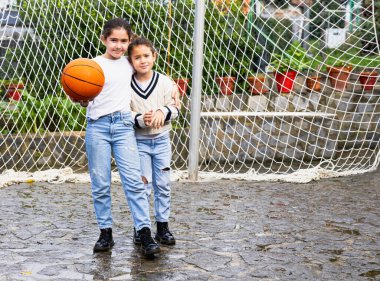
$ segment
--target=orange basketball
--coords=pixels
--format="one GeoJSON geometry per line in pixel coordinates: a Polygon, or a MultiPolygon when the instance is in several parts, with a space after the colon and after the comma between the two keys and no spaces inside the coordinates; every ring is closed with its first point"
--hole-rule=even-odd
{"type": "Polygon", "coordinates": [[[105,80],[104,74],[101,68],[98,63],[93,60],[85,58],[79,58],[74,60],[67,64],[63,70],[61,77],[61,83],[66,94],[70,96],[73,101],[85,100],[91,100],[97,96],[101,91],[103,87],[105,80]]]}

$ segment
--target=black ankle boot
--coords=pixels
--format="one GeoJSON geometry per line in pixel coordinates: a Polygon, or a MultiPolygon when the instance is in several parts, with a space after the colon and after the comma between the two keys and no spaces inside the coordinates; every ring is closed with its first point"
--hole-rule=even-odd
{"type": "Polygon", "coordinates": [[[155,236],[155,239],[162,244],[169,245],[174,245],[176,242],[174,237],[170,231],[169,232],[168,222],[157,222],[157,232],[155,236]]]}
{"type": "Polygon", "coordinates": [[[141,238],[138,232],[137,233],[135,226],[134,229],[133,241],[135,245],[141,245],[141,238]]]}
{"type": "Polygon", "coordinates": [[[140,236],[141,242],[141,250],[142,254],[147,255],[152,255],[152,254],[160,252],[160,248],[159,246],[154,240],[151,235],[151,232],[149,228],[147,227],[145,227],[143,228],[137,232],[138,236],[140,236]]]}
{"type": "Polygon", "coordinates": [[[101,231],[99,238],[94,247],[94,252],[107,251],[111,249],[114,245],[115,244],[112,235],[112,228],[107,228],[105,229],[100,229],[100,233],[101,231]]]}

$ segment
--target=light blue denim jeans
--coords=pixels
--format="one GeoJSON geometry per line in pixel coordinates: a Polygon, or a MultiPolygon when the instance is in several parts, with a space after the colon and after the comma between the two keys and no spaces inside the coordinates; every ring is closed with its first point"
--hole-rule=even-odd
{"type": "Polygon", "coordinates": [[[146,178],[147,182],[146,186],[148,199],[149,198],[153,187],[154,195],[154,215],[157,222],[168,222],[170,211],[170,201],[171,197],[170,194],[170,172],[171,150],[170,138],[169,133],[154,139],[136,139],[140,157],[142,175],[146,178]]]}
{"type": "Polygon", "coordinates": [[[118,112],[101,117],[96,120],[88,119],[85,141],[91,181],[92,194],[97,222],[100,229],[112,227],[111,196],[110,190],[111,186],[111,152],[113,154],[120,176],[125,195],[130,208],[135,227],[138,230],[144,227],[151,227],[149,212],[149,202],[147,198],[147,192],[141,179],[140,163],[131,114],[118,112]]]}

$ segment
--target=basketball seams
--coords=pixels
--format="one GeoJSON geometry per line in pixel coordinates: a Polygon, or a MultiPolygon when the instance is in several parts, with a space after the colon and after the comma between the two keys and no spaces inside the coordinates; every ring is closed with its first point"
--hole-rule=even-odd
{"type": "Polygon", "coordinates": [[[68,85],[64,79],[62,79],[62,83],[63,82],[65,87],[69,90],[72,91],[70,92],[78,97],[75,98],[83,98],[84,100],[88,99],[88,97],[78,94],[77,92],[71,89],[69,85],[68,85]]]}
{"type": "Polygon", "coordinates": [[[66,73],[64,72],[63,71],[63,75],[65,75],[77,80],[83,82],[96,86],[102,88],[103,86],[90,82],[86,80],[81,79],[74,76],[66,73]]]}
{"type": "Polygon", "coordinates": [[[68,71],[70,69],[74,67],[83,66],[89,67],[94,69],[97,70],[104,78],[104,73],[102,69],[99,69],[99,66],[94,66],[87,64],[75,64],[77,65],[73,65],[71,66],[65,67],[64,71],[68,71]]]}

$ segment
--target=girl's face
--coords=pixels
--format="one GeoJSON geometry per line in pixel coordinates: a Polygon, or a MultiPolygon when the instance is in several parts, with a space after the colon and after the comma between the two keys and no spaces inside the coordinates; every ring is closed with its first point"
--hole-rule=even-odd
{"type": "Polygon", "coordinates": [[[129,36],[127,32],[124,28],[119,28],[117,29],[113,29],[111,34],[106,38],[105,39],[103,35],[101,39],[106,48],[106,52],[104,56],[109,59],[113,59],[115,60],[121,58],[127,50],[130,41],[129,40],[129,36]]]}
{"type": "Polygon", "coordinates": [[[154,65],[157,56],[155,52],[153,52],[151,48],[147,46],[143,45],[139,45],[135,47],[134,47],[129,57],[131,61],[131,63],[135,70],[137,74],[143,75],[146,74],[150,73],[154,65]]]}

